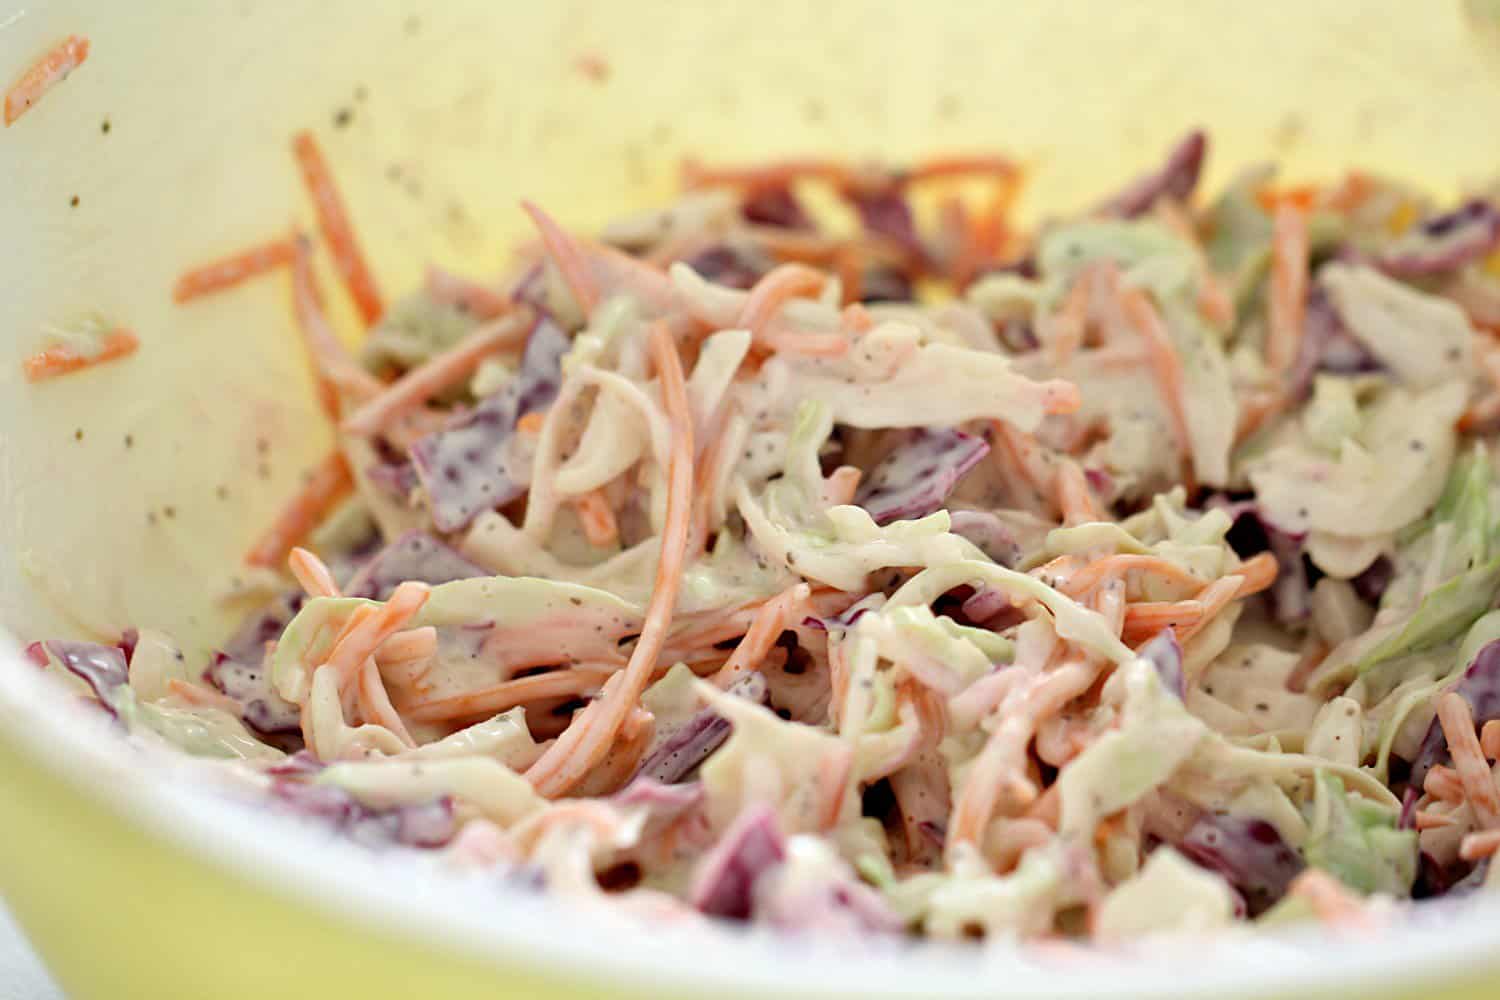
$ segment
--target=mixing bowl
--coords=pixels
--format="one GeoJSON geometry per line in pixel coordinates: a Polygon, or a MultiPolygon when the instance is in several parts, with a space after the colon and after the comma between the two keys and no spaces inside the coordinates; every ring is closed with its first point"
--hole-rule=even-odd
{"type": "MultiPolygon", "coordinates": [[[[168,289],[182,267],[308,222],[287,141],[301,127],[320,135],[385,288],[415,284],[427,262],[496,273],[524,226],[516,199],[529,196],[581,229],[668,194],[685,153],[723,162],[803,153],[898,159],[922,152],[1004,148],[1029,164],[1028,213],[1094,196],[1150,161],[1187,125],[1209,126],[1215,143],[1209,184],[1246,162],[1276,156],[1294,177],[1324,177],[1355,163],[1447,190],[1492,172],[1500,81],[1491,68],[1490,2],[1355,0],[1336,4],[1163,0],[1125,4],[700,2],[269,2],[262,0],[6,3],[0,3],[0,76],[16,73],[70,32],[92,39],[89,61],[0,137],[0,229],[6,250],[0,356],[18,359],[80,316],[96,313],[130,325],[143,341],[134,358],[52,382],[28,386],[14,362],[0,365],[0,612],[13,637],[115,633],[127,624],[165,629],[201,658],[232,624],[218,602],[237,558],[328,443],[279,277],[189,306],[173,306],[168,289]]],[[[130,751],[27,666],[12,638],[0,637],[0,891],[62,984],[75,998],[329,996],[814,996],[1489,996],[1500,973],[1500,904],[1477,900],[1358,933],[1232,938],[1115,957],[1030,948],[885,947],[766,939],[723,930],[650,928],[503,887],[412,871],[203,791],[189,764],[130,751]]]]}

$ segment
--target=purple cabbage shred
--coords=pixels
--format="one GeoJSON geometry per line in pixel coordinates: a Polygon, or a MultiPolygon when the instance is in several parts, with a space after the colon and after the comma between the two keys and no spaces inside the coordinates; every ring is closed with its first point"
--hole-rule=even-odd
{"type": "MultiPolygon", "coordinates": [[[[732,729],[731,723],[709,707],[699,711],[648,754],[637,770],[634,782],[650,781],[670,787],[685,780],[726,741],[732,729]]],[[[769,692],[764,676],[753,671],[731,685],[727,692],[756,703],[764,703],[769,692]]]]}
{"type": "Polygon", "coordinates": [[[877,524],[887,524],[895,520],[919,518],[938,510],[962,477],[988,453],[989,445],[982,438],[952,429],[913,429],[908,431],[906,441],[875,466],[859,490],[855,502],[866,509],[877,524]]]}
{"type": "Polygon", "coordinates": [[[1138,179],[1108,200],[1101,209],[1104,213],[1125,218],[1135,218],[1148,212],[1160,198],[1166,197],[1179,201],[1188,201],[1196,188],[1207,151],[1207,138],[1203,130],[1194,130],[1178,141],[1169,153],[1163,167],[1138,179]]]}

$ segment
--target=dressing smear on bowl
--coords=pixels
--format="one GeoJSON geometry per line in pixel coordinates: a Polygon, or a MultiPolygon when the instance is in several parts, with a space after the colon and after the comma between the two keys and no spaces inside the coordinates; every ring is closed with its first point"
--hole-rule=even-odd
{"type": "MultiPolygon", "coordinates": [[[[348,206],[312,134],[292,142],[318,224],[186,271],[171,293],[184,309],[250,280],[286,280],[336,446],[245,555],[274,592],[207,663],[188,662],[168,635],[141,629],[111,644],[47,638],[29,651],[138,740],[163,740],[248,775],[268,803],[378,850],[438,852],[445,862],[664,917],[698,917],[833,934],[1115,938],[1300,918],[1359,924],[1401,903],[1482,888],[1500,840],[1500,501],[1490,443],[1500,428],[1500,214],[1484,190],[1450,206],[1370,173],[1299,187],[1253,167],[1210,198],[1197,190],[1210,142],[1193,131],[1150,170],[1031,230],[1012,214],[1023,172],[999,155],[936,157],[903,169],[814,160],[731,167],[686,163],[681,197],[587,238],[527,202],[538,236],[505,276],[474,278],[432,268],[423,287],[389,298],[366,263],[348,206]],[[311,263],[326,253],[368,330],[354,351],[333,334],[311,263]]],[[[97,350],[67,348],[86,364],[125,354],[102,326],[97,350]]],[[[37,371],[58,376],[87,365],[58,356],[37,371]]]]}

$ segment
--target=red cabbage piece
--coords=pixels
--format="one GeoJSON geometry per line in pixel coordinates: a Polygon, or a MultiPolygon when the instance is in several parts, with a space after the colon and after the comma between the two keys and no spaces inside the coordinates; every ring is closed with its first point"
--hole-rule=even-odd
{"type": "Polygon", "coordinates": [[[766,872],[781,864],[786,859],[786,843],[774,812],[765,805],[753,805],[742,812],[700,864],[690,895],[690,901],[695,908],[709,915],[740,920],[748,919],[753,911],[755,882],[766,872]]]}
{"type": "Polygon", "coordinates": [[[868,303],[891,302],[914,302],[915,291],[910,279],[901,271],[888,267],[873,267],[864,271],[861,277],[860,302],[868,303]]]}
{"type": "MultiPolygon", "coordinates": [[[[635,776],[635,782],[647,780],[665,785],[673,785],[686,779],[726,741],[732,729],[730,722],[709,707],[696,713],[678,729],[671,734],[642,761],[635,776]]],[[[730,686],[727,692],[757,703],[764,703],[769,692],[765,678],[759,672],[751,672],[730,686]]]]}
{"type": "Polygon", "coordinates": [[[512,480],[505,470],[505,449],[519,418],[528,412],[544,409],[556,398],[561,380],[561,359],[571,346],[566,332],[544,315],[531,330],[518,373],[504,386],[445,429],[419,439],[411,448],[411,457],[427,498],[434,525],[442,532],[459,531],[481,513],[506,504],[524,493],[524,486],[512,480]]]}
{"type": "Polygon", "coordinates": [[[951,522],[950,530],[972,543],[997,563],[1008,568],[1014,568],[1021,558],[1021,545],[1013,530],[997,515],[991,512],[971,510],[955,510],[950,513],[951,522]]]}
{"type": "Polygon", "coordinates": [[[755,285],[768,269],[767,262],[758,259],[727,244],[718,244],[699,251],[685,261],[695,272],[706,280],[728,287],[747,290],[755,285]]]}
{"type": "Polygon", "coordinates": [[[396,845],[424,848],[440,847],[449,842],[457,831],[452,800],[445,796],[426,803],[380,809],[366,807],[346,791],[335,786],[278,778],[272,782],[271,791],[274,798],[294,812],[323,822],[360,843],[373,847],[396,845]]]}
{"type": "Polygon", "coordinates": [[[1173,628],[1169,627],[1161,631],[1137,650],[1137,656],[1149,662],[1157,672],[1166,688],[1180,699],[1185,698],[1186,690],[1182,649],[1173,628]]]}
{"type": "Polygon", "coordinates": [[[827,876],[790,893],[777,892],[765,894],[757,902],[756,917],[778,928],[827,935],[852,936],[901,933],[905,922],[892,910],[878,891],[860,882],[846,869],[831,871],[827,876]]]}
{"type": "Polygon", "coordinates": [[[1388,557],[1382,554],[1370,566],[1352,579],[1351,583],[1358,595],[1366,602],[1378,606],[1394,575],[1394,562],[1388,557]]]}
{"type": "Polygon", "coordinates": [[[849,629],[865,614],[873,609],[876,601],[870,597],[866,597],[837,614],[825,617],[808,616],[803,619],[802,626],[822,631],[843,630],[849,629]]]}
{"type": "Polygon", "coordinates": [[[365,474],[370,483],[388,496],[403,504],[408,504],[419,481],[413,462],[378,462],[366,467],[365,474]]]}
{"type": "Polygon", "coordinates": [[[1264,820],[1212,813],[1208,813],[1199,818],[1176,847],[1184,855],[1199,865],[1224,877],[1244,898],[1249,915],[1257,916],[1283,897],[1290,883],[1306,866],[1297,851],[1287,845],[1274,826],[1264,820]]]}
{"type": "Polygon", "coordinates": [[[101,704],[112,716],[117,714],[111,702],[111,697],[116,690],[128,682],[128,667],[126,654],[120,645],[107,645],[91,642],[67,640],[46,640],[41,645],[65,669],[85,682],[101,704]]]}
{"type": "Polygon", "coordinates": [[[989,452],[989,444],[981,438],[953,429],[913,429],[907,432],[907,440],[879,463],[861,485],[856,500],[879,525],[897,520],[922,517],[939,509],[961,478],[989,452]]]}
{"type": "Polygon", "coordinates": [[[1203,130],[1194,130],[1179,140],[1169,153],[1163,166],[1157,170],[1139,178],[1107,201],[1100,209],[1103,213],[1127,218],[1135,218],[1149,211],[1160,197],[1168,197],[1180,201],[1188,200],[1196,188],[1207,151],[1207,138],[1203,130]]]}
{"type": "Polygon", "coordinates": [[[742,217],[749,223],[774,227],[798,230],[812,230],[815,225],[795,195],[787,185],[759,187],[747,194],[741,206],[742,217]]]}
{"type": "MultiPolygon", "coordinates": [[[[1500,717],[1500,640],[1494,640],[1482,647],[1457,682],[1448,689],[1462,696],[1471,708],[1477,728],[1487,722],[1500,717]]],[[[1420,790],[1431,767],[1438,764],[1446,764],[1451,761],[1446,738],[1438,720],[1434,718],[1412,763],[1409,787],[1420,790]]]]}
{"type": "Polygon", "coordinates": [[[869,233],[885,237],[900,246],[919,259],[925,258],[925,251],[918,235],[912,209],[900,185],[881,185],[867,188],[851,186],[842,193],[854,208],[864,229],[869,233]]]}
{"type": "Polygon", "coordinates": [[[206,682],[241,705],[243,721],[253,730],[263,736],[300,733],[300,709],[280,696],[273,688],[270,675],[264,664],[266,643],[279,638],[286,626],[302,607],[304,595],[299,590],[286,592],[252,615],[212,658],[203,675],[206,682]]]}
{"type": "Polygon", "coordinates": [[[1424,277],[1453,271],[1487,255],[1500,245],[1500,212],[1488,201],[1473,198],[1454,211],[1427,219],[1396,240],[1378,255],[1375,263],[1384,272],[1398,278],[1424,277]]]}
{"type": "Polygon", "coordinates": [[[412,531],[402,536],[378,552],[358,569],[344,588],[347,596],[383,600],[387,600],[401,582],[417,581],[435,585],[458,580],[491,575],[487,570],[468,560],[446,544],[421,531],[412,531]]]}

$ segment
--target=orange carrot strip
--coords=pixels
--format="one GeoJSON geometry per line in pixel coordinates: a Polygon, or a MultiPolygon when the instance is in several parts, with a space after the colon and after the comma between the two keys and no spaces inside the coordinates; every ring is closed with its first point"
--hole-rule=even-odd
{"type": "Polygon", "coordinates": [[[288,564],[293,575],[309,596],[316,597],[340,597],[341,592],[328,566],[316,555],[304,548],[294,546],[289,553],[288,564]]]}
{"type": "Polygon", "coordinates": [[[1414,825],[1417,830],[1438,829],[1454,825],[1456,821],[1451,815],[1425,810],[1417,810],[1414,815],[1414,825]]]}
{"type": "Polygon", "coordinates": [[[380,381],[356,365],[335,335],[324,314],[321,296],[312,267],[310,242],[300,235],[295,241],[291,275],[294,312],[318,382],[320,399],[325,410],[330,416],[338,416],[340,391],[358,397],[377,395],[384,387],[380,381]]]}
{"type": "Polygon", "coordinates": [[[1200,588],[1206,584],[1201,578],[1164,558],[1139,554],[1119,554],[1096,559],[1057,582],[1057,587],[1069,596],[1076,597],[1092,589],[1108,579],[1118,577],[1132,571],[1159,575],[1173,583],[1200,588]]]}
{"type": "Polygon", "coordinates": [[[1169,627],[1185,632],[1199,624],[1205,616],[1207,609],[1197,599],[1173,602],[1143,602],[1126,605],[1121,638],[1127,645],[1133,645],[1151,638],[1164,629],[1169,627]]]}
{"type": "Polygon", "coordinates": [[[350,472],[342,454],[335,450],[314,468],[302,487],[283,508],[269,529],[246,555],[246,563],[252,566],[274,567],[280,565],[292,548],[301,542],[353,488],[350,472]]]}
{"type": "Polygon", "coordinates": [[[167,682],[167,690],[189,704],[194,706],[221,710],[238,718],[243,710],[238,702],[221,693],[178,678],[170,678],[167,682]]]}
{"type": "Polygon", "coordinates": [[[682,366],[670,329],[663,321],[650,327],[649,349],[656,367],[671,431],[666,516],[653,590],[639,638],[625,668],[610,678],[599,698],[592,702],[525,774],[539,792],[552,798],[563,793],[599,763],[656,670],[656,661],[667,637],[681,582],[691,519],[694,446],[694,427],[682,366]]]}
{"type": "Polygon", "coordinates": [[[1423,791],[1437,800],[1452,803],[1462,802],[1464,798],[1464,786],[1457,772],[1451,768],[1443,765],[1436,765],[1429,770],[1423,781],[1423,791]]]}
{"type": "Polygon", "coordinates": [[[1152,373],[1169,413],[1175,442],[1180,452],[1191,466],[1191,438],[1189,434],[1184,397],[1184,376],[1181,361],[1175,349],[1159,312],[1144,292],[1138,289],[1122,287],[1119,291],[1120,304],[1127,318],[1145,343],[1150,357],[1152,373]]]}
{"type": "Polygon", "coordinates": [[[1204,613],[1197,622],[1187,625],[1179,631],[1179,642],[1186,643],[1205,627],[1222,611],[1239,596],[1245,584],[1245,578],[1239,575],[1228,575],[1208,585],[1194,599],[1204,607],[1204,613]]]}
{"type": "Polygon", "coordinates": [[[367,658],[361,668],[358,679],[357,701],[361,714],[367,722],[382,726],[390,731],[407,747],[413,748],[417,745],[391,701],[374,658],[367,658]]]}
{"type": "Polygon", "coordinates": [[[1301,185],[1287,188],[1278,188],[1265,187],[1256,192],[1256,198],[1263,210],[1273,215],[1284,207],[1300,212],[1308,212],[1314,208],[1319,198],[1319,187],[1312,185],[1301,185]]]}
{"type": "Polygon", "coordinates": [[[806,583],[799,583],[768,600],[758,609],[750,628],[724,665],[713,677],[713,682],[722,688],[726,688],[762,662],[770,652],[794,611],[808,599],[810,589],[806,583]]]}
{"type": "Polygon", "coordinates": [[[1054,491],[1065,524],[1072,525],[1107,520],[1095,498],[1083,472],[1077,463],[1071,460],[1063,460],[1058,465],[1054,480],[1055,484],[1054,491]]]}
{"type": "Polygon", "coordinates": [[[38,102],[44,94],[85,61],[90,51],[89,38],[71,34],[25,71],[18,81],[6,91],[4,106],[4,121],[7,128],[38,102]]]}
{"type": "Polygon", "coordinates": [[[529,411],[517,419],[517,430],[524,434],[540,434],[545,423],[546,415],[545,411],[529,411]]]}
{"type": "Polygon", "coordinates": [[[399,631],[425,604],[432,590],[428,584],[416,581],[405,581],[397,586],[387,601],[378,607],[375,612],[336,642],[330,651],[324,665],[331,667],[337,672],[341,688],[354,680],[367,659],[372,658],[380,645],[399,631]]]}
{"type": "Polygon", "coordinates": [[[1267,363],[1272,372],[1278,375],[1286,373],[1295,361],[1303,333],[1306,296],[1307,292],[1309,243],[1304,213],[1288,204],[1277,207],[1274,219],[1266,356],[1267,363]]]}
{"type": "Polygon", "coordinates": [[[441,699],[426,702],[414,701],[404,707],[405,714],[415,722],[439,722],[493,714],[545,698],[577,696],[595,691],[600,686],[602,674],[592,670],[560,669],[505,681],[488,687],[441,699]]]}
{"type": "Polygon", "coordinates": [[[830,505],[852,504],[862,478],[862,470],[857,467],[844,465],[837,468],[827,477],[823,488],[824,498],[830,505]]]}
{"type": "Polygon", "coordinates": [[[35,382],[72,373],[100,364],[128,356],[139,348],[139,339],[130,331],[122,328],[112,331],[103,338],[98,351],[92,354],[84,354],[66,345],[56,345],[24,359],[22,365],[28,381],[35,382]]]}
{"type": "Polygon", "coordinates": [[[531,327],[531,314],[525,311],[484,324],[469,333],[455,345],[408,371],[344,420],[342,426],[346,432],[367,435],[378,433],[396,418],[420,406],[445,389],[471,375],[488,356],[505,349],[520,346],[531,327]]]}
{"type": "Polygon", "coordinates": [[[458,307],[477,319],[482,321],[496,318],[511,308],[512,303],[509,297],[493,288],[435,266],[429,266],[426,276],[426,287],[429,294],[438,301],[458,307]]]}
{"type": "Polygon", "coordinates": [[[1323,923],[1359,926],[1369,923],[1369,918],[1361,899],[1334,877],[1317,868],[1308,868],[1296,877],[1289,886],[1288,894],[1306,900],[1323,923]]]}
{"type": "Polygon", "coordinates": [[[1482,858],[1489,857],[1500,851],[1500,830],[1486,830],[1465,835],[1460,844],[1459,854],[1462,859],[1469,861],[1477,861],[1482,858]]]}
{"type": "Polygon", "coordinates": [[[283,266],[290,266],[295,256],[295,242],[293,237],[287,237],[256,246],[187,271],[178,278],[173,289],[173,301],[180,304],[198,297],[233,287],[253,277],[283,266]]]}
{"type": "Polygon", "coordinates": [[[601,490],[595,489],[570,501],[581,522],[587,540],[594,546],[613,546],[619,539],[618,527],[614,513],[601,490]]]}
{"type": "Polygon", "coordinates": [[[1500,720],[1493,719],[1486,722],[1481,730],[1480,739],[1481,748],[1486,758],[1492,760],[1500,759],[1500,720]]]}
{"type": "Polygon", "coordinates": [[[1446,739],[1466,797],[1474,810],[1476,818],[1484,829],[1500,828],[1500,793],[1475,731],[1475,724],[1471,708],[1462,695],[1451,691],[1438,698],[1437,716],[1446,739]]]}
{"type": "Polygon", "coordinates": [[[382,667],[426,658],[436,651],[436,630],[432,625],[409,629],[396,633],[382,643],[376,653],[376,659],[382,667]]]}
{"type": "Polygon", "coordinates": [[[336,266],[364,322],[370,326],[379,319],[384,310],[381,296],[354,233],[344,202],[320,148],[311,132],[303,131],[293,137],[293,150],[305,185],[314,203],[323,235],[333,255],[336,266]]]}
{"type": "Polygon", "coordinates": [[[738,186],[753,190],[758,189],[782,187],[802,179],[816,179],[840,186],[847,184],[855,174],[850,168],[837,162],[824,160],[786,161],[747,167],[707,167],[692,159],[685,159],[682,166],[682,181],[685,188],[693,188],[715,185],[738,186]]]}
{"type": "Polygon", "coordinates": [[[548,215],[537,206],[528,201],[522,201],[523,210],[531,217],[541,236],[544,245],[569,289],[585,313],[589,315],[599,303],[601,293],[587,260],[585,260],[577,242],[573,239],[548,215]]]}
{"type": "Polygon", "coordinates": [[[993,176],[1007,182],[1013,182],[1021,177],[1021,167],[1011,159],[993,154],[957,154],[934,157],[917,164],[904,173],[908,181],[918,181],[974,175],[993,176]]]}
{"type": "Polygon", "coordinates": [[[791,299],[815,295],[822,290],[827,280],[826,274],[800,264],[783,264],[774,268],[758,281],[751,290],[742,308],[736,326],[749,330],[756,339],[764,339],[766,328],[779,310],[791,299]]]}
{"type": "Polygon", "coordinates": [[[1234,596],[1239,600],[1268,589],[1275,581],[1279,568],[1274,557],[1268,552],[1262,552],[1244,562],[1234,570],[1235,574],[1244,578],[1239,590],[1234,596]]]}

